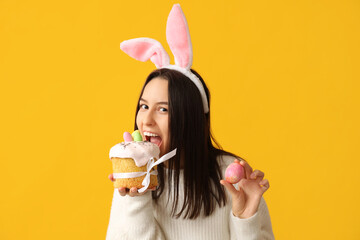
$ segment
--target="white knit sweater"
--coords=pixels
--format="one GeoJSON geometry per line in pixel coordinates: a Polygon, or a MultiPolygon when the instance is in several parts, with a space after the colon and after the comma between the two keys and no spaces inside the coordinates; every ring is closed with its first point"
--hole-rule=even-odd
{"type": "MultiPolygon", "coordinates": [[[[157,204],[153,202],[150,191],[143,196],[131,197],[128,196],[122,197],[115,188],[114,192],[106,240],[113,240],[161,239],[176,240],[180,239],[189,240],[194,239],[199,240],[203,239],[210,240],[217,239],[221,240],[234,239],[249,240],[262,239],[274,239],[270,218],[267,206],[263,198],[262,199],[257,213],[248,219],[241,219],[233,216],[231,209],[231,196],[227,194],[229,200],[225,207],[217,207],[211,216],[201,216],[193,220],[171,217],[171,206],[167,203],[167,185],[157,204]]],[[[233,157],[227,156],[223,156],[223,161],[219,160],[221,168],[223,172],[223,177],[227,165],[233,162],[233,157]]],[[[182,194],[183,180],[181,172],[179,186],[179,201],[178,206],[182,206],[182,194]]]]}

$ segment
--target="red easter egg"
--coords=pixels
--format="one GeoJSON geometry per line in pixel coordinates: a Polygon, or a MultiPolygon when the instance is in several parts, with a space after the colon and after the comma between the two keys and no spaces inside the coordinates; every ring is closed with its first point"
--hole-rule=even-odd
{"type": "Polygon", "coordinates": [[[227,168],[225,172],[225,178],[227,182],[234,184],[238,182],[243,178],[244,178],[245,174],[243,166],[238,163],[231,163],[227,168]]]}

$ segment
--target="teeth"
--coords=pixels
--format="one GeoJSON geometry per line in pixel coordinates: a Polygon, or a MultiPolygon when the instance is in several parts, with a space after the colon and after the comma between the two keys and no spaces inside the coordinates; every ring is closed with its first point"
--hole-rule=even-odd
{"type": "Polygon", "coordinates": [[[154,137],[159,136],[157,134],[146,132],[144,132],[144,135],[147,136],[154,137]]]}

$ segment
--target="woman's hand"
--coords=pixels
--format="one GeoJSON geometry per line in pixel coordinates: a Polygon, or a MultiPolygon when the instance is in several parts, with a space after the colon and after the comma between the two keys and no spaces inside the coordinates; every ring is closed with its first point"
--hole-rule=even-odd
{"type": "MultiPolygon", "coordinates": [[[[140,196],[143,195],[149,190],[153,191],[156,190],[156,187],[155,187],[151,189],[146,189],[144,192],[140,193],[139,193],[137,188],[135,187],[129,189],[122,187],[123,188],[118,188],[118,190],[121,196],[123,196],[128,195],[132,197],[136,196],[140,196]]],[[[111,174],[107,177],[113,182],[116,180],[113,178],[113,174],[111,174]]]]}
{"type": "Polygon", "coordinates": [[[240,164],[244,167],[245,171],[245,177],[238,182],[239,191],[230,183],[225,180],[221,180],[220,182],[229,192],[232,196],[232,211],[234,216],[241,218],[248,218],[252,216],[257,212],[260,202],[261,198],[264,193],[269,187],[269,183],[267,179],[263,179],[264,177],[264,173],[258,170],[253,171],[249,164],[243,160],[239,162],[237,159],[233,161],[240,164]]]}

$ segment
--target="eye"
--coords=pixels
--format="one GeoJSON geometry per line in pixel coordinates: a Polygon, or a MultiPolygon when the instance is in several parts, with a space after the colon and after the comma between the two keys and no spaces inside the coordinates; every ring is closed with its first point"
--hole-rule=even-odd
{"type": "Polygon", "coordinates": [[[168,110],[166,108],[160,107],[159,111],[160,109],[160,112],[167,112],[168,110]]]}
{"type": "Polygon", "coordinates": [[[140,109],[148,109],[149,107],[145,104],[140,104],[140,109]]]}

